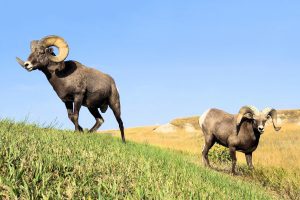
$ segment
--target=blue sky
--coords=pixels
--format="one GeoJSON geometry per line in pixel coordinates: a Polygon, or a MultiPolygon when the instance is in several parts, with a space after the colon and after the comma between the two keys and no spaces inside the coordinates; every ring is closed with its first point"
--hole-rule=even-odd
{"type": "MultiPolygon", "coordinates": [[[[242,105],[251,104],[261,109],[270,106],[281,109],[299,108],[300,98],[299,86],[300,68],[300,1],[180,1],[174,0],[132,1],[85,1],[79,4],[72,1],[59,1],[53,0],[48,3],[44,1],[6,1],[1,3],[0,12],[1,29],[0,34],[0,89],[1,93],[0,104],[0,116],[21,120],[28,116],[30,120],[42,123],[49,123],[55,119],[65,128],[74,128],[67,116],[64,105],[55,93],[43,74],[38,71],[28,73],[17,64],[14,57],[18,56],[26,60],[30,52],[29,44],[31,40],[38,39],[51,34],[59,35],[65,38],[70,48],[68,59],[74,60],[112,75],[116,81],[120,91],[122,107],[122,117],[126,127],[166,123],[173,118],[200,114],[210,107],[220,108],[235,114],[242,105]]],[[[80,124],[86,128],[94,125],[94,120],[85,107],[81,109],[80,124]]],[[[111,111],[103,115],[105,121],[101,129],[118,128],[111,111]]]]}

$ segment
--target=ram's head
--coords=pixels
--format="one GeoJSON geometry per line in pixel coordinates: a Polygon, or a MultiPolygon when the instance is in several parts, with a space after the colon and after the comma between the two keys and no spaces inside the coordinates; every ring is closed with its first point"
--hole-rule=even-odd
{"type": "Polygon", "coordinates": [[[267,107],[260,112],[256,107],[252,106],[243,106],[239,111],[239,113],[237,117],[237,126],[241,125],[240,124],[244,117],[245,118],[252,121],[253,128],[262,134],[263,133],[265,128],[265,124],[267,121],[267,120],[271,118],[273,123],[273,126],[276,131],[278,131],[282,128],[278,126],[277,121],[277,112],[275,109],[267,107]]]}
{"type": "Polygon", "coordinates": [[[19,64],[24,68],[29,71],[42,68],[49,65],[50,62],[58,63],[64,61],[68,55],[69,50],[68,45],[64,40],[64,39],[58,36],[54,36],[53,35],[40,39],[42,40],[33,40],[31,43],[31,52],[26,62],[17,57],[16,59],[19,64]],[[59,52],[57,56],[54,54],[52,46],[53,46],[57,47],[59,52]]]}

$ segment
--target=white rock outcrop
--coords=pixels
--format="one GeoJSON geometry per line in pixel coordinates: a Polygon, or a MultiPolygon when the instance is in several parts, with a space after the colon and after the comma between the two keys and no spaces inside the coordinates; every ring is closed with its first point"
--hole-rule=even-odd
{"type": "Polygon", "coordinates": [[[189,123],[185,123],[184,126],[184,130],[189,133],[193,133],[197,131],[193,125],[189,123]]]}
{"type": "Polygon", "coordinates": [[[176,132],[178,128],[175,126],[169,123],[167,124],[165,124],[158,127],[153,131],[156,133],[172,133],[176,132]]]}

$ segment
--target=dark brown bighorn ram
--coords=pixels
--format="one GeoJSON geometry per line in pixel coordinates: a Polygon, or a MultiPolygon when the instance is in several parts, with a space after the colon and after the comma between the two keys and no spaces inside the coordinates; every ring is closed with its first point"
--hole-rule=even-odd
{"type": "Polygon", "coordinates": [[[104,121],[98,109],[99,107],[102,113],[106,112],[108,106],[111,108],[118,123],[121,133],[122,141],[125,142],[125,139],[123,123],[121,118],[120,101],[119,94],[114,81],[112,77],[97,70],[87,67],[76,61],[64,61],[68,55],[69,49],[68,44],[60,36],[48,36],[40,40],[35,40],[31,42],[31,52],[26,63],[17,57],[17,62],[24,68],[29,71],[35,70],[37,69],[43,72],[59,97],[65,104],[68,114],[69,119],[74,123],[76,131],[84,131],[78,123],[79,112],[82,105],[87,107],[90,112],[96,119],[96,124],[88,131],[94,132],[101,126],[104,121]],[[51,46],[57,47],[59,52],[57,56],[53,53],[53,49],[51,46]]]}
{"type": "Polygon", "coordinates": [[[252,152],[257,148],[261,134],[263,133],[266,121],[270,118],[272,118],[273,126],[276,131],[279,131],[281,127],[277,126],[277,111],[272,108],[266,108],[261,112],[253,106],[245,106],[240,109],[238,114],[236,115],[229,114],[221,110],[215,109],[210,109],[203,114],[199,119],[199,123],[204,135],[205,140],[205,144],[202,153],[202,158],[205,166],[209,166],[208,153],[209,149],[217,142],[223,146],[228,147],[232,161],[232,173],[235,174],[236,158],[236,151],[244,152],[248,166],[253,170],[252,157],[252,152]]]}

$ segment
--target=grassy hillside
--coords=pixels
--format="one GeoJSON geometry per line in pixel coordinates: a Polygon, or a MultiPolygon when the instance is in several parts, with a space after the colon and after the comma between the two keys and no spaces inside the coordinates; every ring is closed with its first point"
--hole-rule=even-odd
{"type": "Polygon", "coordinates": [[[234,177],[203,168],[190,162],[190,158],[182,154],[143,144],[128,142],[125,146],[119,139],[98,134],[83,134],[52,129],[43,129],[33,125],[27,125],[23,123],[15,123],[5,120],[0,122],[0,199],[35,199],[39,198],[52,199],[69,199],[73,197],[81,198],[132,199],[184,199],[193,198],[216,199],[269,199],[274,197],[255,184],[240,180],[234,177]]]}
{"type": "MultiPolygon", "coordinates": [[[[296,199],[300,199],[300,158],[299,154],[300,150],[300,123],[297,119],[300,115],[298,110],[287,110],[278,112],[282,121],[282,129],[277,133],[271,125],[267,125],[265,133],[262,136],[258,147],[253,155],[253,159],[255,170],[252,172],[247,171],[244,153],[238,153],[238,170],[239,174],[238,178],[242,180],[252,181],[275,192],[283,198],[296,199]]],[[[149,144],[190,154],[196,164],[202,166],[201,159],[201,152],[204,142],[201,130],[195,125],[195,132],[185,131],[185,124],[195,124],[197,117],[189,117],[187,118],[180,118],[173,120],[169,123],[177,127],[176,132],[156,132],[158,126],[154,126],[131,128],[126,129],[126,135],[128,139],[136,142],[149,144]]],[[[229,174],[230,170],[230,162],[225,163],[212,160],[215,170],[224,172],[224,174],[229,174]]],[[[211,159],[216,158],[218,161],[220,153],[215,146],[211,151],[211,159]]],[[[117,137],[121,137],[119,131],[103,131],[100,133],[108,133],[117,137]]],[[[227,154],[229,150],[223,149],[227,154]]]]}

